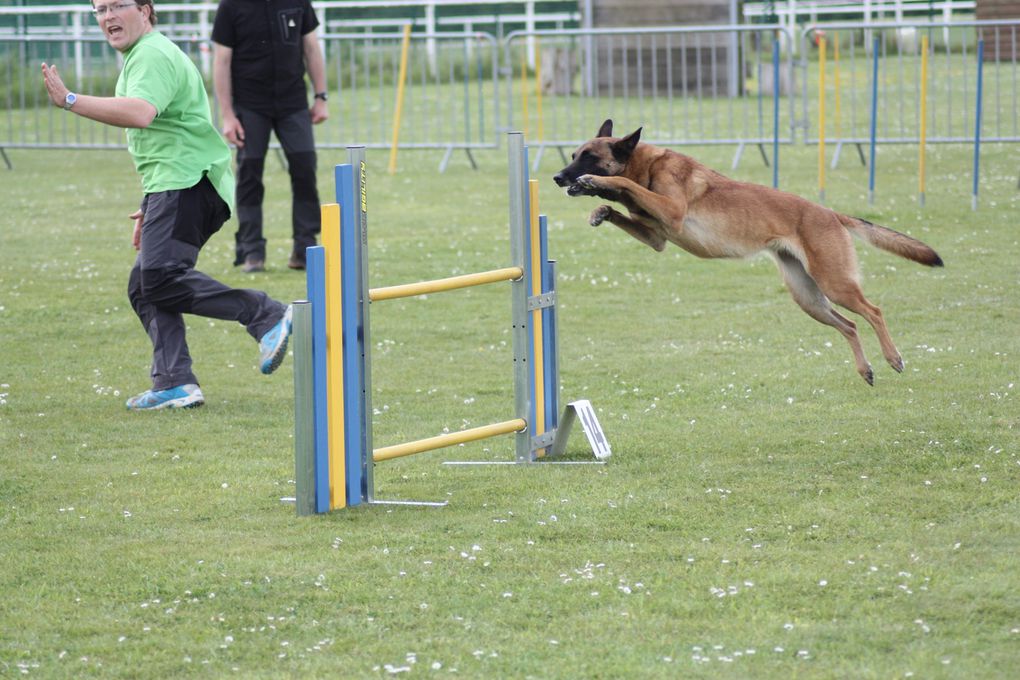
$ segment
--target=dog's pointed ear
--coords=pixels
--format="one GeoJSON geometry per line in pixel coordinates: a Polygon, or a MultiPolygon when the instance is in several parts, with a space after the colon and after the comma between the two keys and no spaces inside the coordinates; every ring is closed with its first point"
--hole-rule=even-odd
{"type": "Polygon", "coordinates": [[[642,128],[638,128],[636,131],[612,144],[612,148],[614,157],[621,162],[625,162],[630,158],[640,139],[642,128]]]}
{"type": "Polygon", "coordinates": [[[612,119],[607,119],[602,125],[595,137],[612,137],[613,127],[613,123],[612,119]]]}

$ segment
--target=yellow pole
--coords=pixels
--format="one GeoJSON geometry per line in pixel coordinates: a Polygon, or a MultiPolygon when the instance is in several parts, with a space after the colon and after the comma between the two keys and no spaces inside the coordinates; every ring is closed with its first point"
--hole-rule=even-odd
{"type": "Polygon", "coordinates": [[[404,25],[401,53],[392,135],[388,172],[392,175],[396,173],[399,130],[402,113],[407,72],[407,65],[411,31],[411,24],[404,25]]]}
{"type": "Polygon", "coordinates": [[[330,510],[346,507],[344,424],[343,383],[343,364],[341,290],[342,283],[341,270],[340,237],[341,214],[339,204],[321,205],[321,234],[325,255],[326,321],[327,408],[328,471],[330,495],[330,510]]]}
{"type": "Polygon", "coordinates": [[[501,269],[428,281],[370,289],[369,296],[371,302],[408,297],[451,290],[501,281],[510,281],[519,279],[524,275],[521,267],[509,267],[501,269]]]}
{"type": "Polygon", "coordinates": [[[919,202],[922,207],[925,201],[926,179],[926,169],[927,95],[928,69],[928,36],[923,34],[921,45],[922,56],[921,63],[920,137],[919,160],[919,202]]]}
{"type": "MultiPolygon", "coordinates": [[[[531,367],[535,389],[535,426],[533,434],[539,436],[545,433],[545,424],[544,335],[542,309],[532,310],[532,331],[534,347],[533,351],[534,361],[531,367]]],[[[532,295],[542,295],[542,272],[538,198],[538,180],[530,178],[529,183],[531,262],[531,277],[532,295]]],[[[536,450],[536,456],[544,456],[545,449],[536,450]]]]}
{"type": "Polygon", "coordinates": [[[826,50],[826,39],[823,35],[819,40],[819,122],[818,127],[819,131],[818,154],[818,181],[820,201],[824,203],[825,185],[825,72],[826,50]]]}
{"type": "Polygon", "coordinates": [[[535,88],[537,123],[537,137],[538,141],[544,140],[544,123],[542,106],[541,61],[541,54],[539,46],[539,38],[535,37],[535,88]]]}
{"type": "Polygon", "coordinates": [[[373,460],[376,462],[437,449],[505,434],[521,431],[527,427],[526,421],[522,419],[515,419],[494,424],[446,434],[387,447],[378,448],[373,451],[373,460]]]}

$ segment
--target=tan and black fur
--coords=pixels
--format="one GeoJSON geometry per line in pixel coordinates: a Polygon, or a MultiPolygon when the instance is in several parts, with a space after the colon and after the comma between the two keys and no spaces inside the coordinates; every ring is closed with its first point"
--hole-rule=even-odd
{"type": "Polygon", "coordinates": [[[864,297],[859,281],[857,258],[851,235],[855,235],[881,249],[928,266],[942,266],[942,260],[932,248],[913,238],[859,218],[847,216],[798,196],[764,186],[732,180],[681,153],[639,142],[641,129],[620,139],[612,136],[613,121],[607,119],[595,137],[576,149],[570,163],[553,178],[570,196],[589,195],[622,204],[630,212],[627,216],[609,205],[599,205],[588,218],[592,227],[608,221],[659,252],[670,242],[701,258],[740,258],[767,251],[774,258],[795,301],[811,317],[840,331],[851,347],[857,371],[871,385],[874,381],[873,371],[862,349],[855,324],[833,308],[832,302],[864,317],[876,331],[885,359],[899,373],[904,363],[888,332],[881,310],[864,297]]]}

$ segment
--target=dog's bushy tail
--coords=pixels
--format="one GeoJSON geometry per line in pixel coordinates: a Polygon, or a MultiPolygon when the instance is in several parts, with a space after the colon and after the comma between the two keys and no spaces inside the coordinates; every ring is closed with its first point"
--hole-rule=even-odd
{"type": "Polygon", "coordinates": [[[883,226],[875,224],[860,218],[841,215],[841,222],[852,233],[862,238],[873,246],[927,266],[938,267],[943,266],[943,261],[936,251],[926,244],[909,236],[883,226]]]}

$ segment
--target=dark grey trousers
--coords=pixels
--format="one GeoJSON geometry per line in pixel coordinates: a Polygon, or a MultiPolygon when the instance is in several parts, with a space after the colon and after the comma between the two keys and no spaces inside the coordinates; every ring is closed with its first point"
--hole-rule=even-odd
{"type": "Polygon", "coordinates": [[[146,194],[141,205],[144,216],[139,254],[129,276],[128,294],[132,306],[154,345],[151,372],[153,391],[199,382],[192,371],[192,362],[185,337],[186,326],[182,315],[186,313],[217,319],[237,321],[244,325],[251,336],[257,340],[276,324],[285,312],[285,305],[256,290],[231,288],[194,269],[201,248],[229,217],[229,208],[205,176],[199,183],[188,189],[146,194]]]}
{"type": "Polygon", "coordinates": [[[245,133],[244,146],[237,152],[237,206],[238,230],[235,235],[235,265],[243,264],[248,255],[265,260],[266,242],[263,231],[264,168],[271,132],[275,133],[286,156],[292,194],[292,219],[293,251],[303,260],[305,256],[305,248],[316,245],[316,235],[320,229],[320,205],[316,182],[316,157],[310,112],[306,109],[279,117],[272,117],[240,107],[234,107],[245,133]]]}

